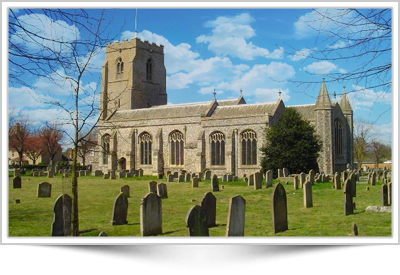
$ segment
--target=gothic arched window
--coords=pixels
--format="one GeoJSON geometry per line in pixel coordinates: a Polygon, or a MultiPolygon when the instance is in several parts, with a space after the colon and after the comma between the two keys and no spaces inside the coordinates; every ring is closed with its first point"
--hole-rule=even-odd
{"type": "Polygon", "coordinates": [[[223,133],[219,132],[215,132],[210,135],[211,156],[211,165],[225,165],[225,136],[223,133]]]}
{"type": "Polygon", "coordinates": [[[152,60],[150,59],[148,59],[146,66],[146,80],[151,81],[152,79],[152,75],[153,69],[152,60]]]}
{"type": "Polygon", "coordinates": [[[334,122],[335,141],[335,155],[338,156],[342,156],[343,154],[343,131],[342,122],[338,119],[337,118],[334,122]]]}
{"type": "Polygon", "coordinates": [[[257,137],[255,132],[251,130],[247,130],[243,132],[242,132],[241,136],[242,156],[242,165],[256,165],[257,163],[257,137]]]}
{"type": "Polygon", "coordinates": [[[183,135],[180,131],[176,130],[169,135],[170,149],[170,156],[171,165],[183,165],[184,163],[184,137],[183,135]]]}
{"type": "Polygon", "coordinates": [[[152,163],[152,138],[150,134],[146,132],[144,132],[139,136],[140,150],[140,163],[143,165],[151,165],[152,163]]]}
{"type": "Polygon", "coordinates": [[[102,159],[103,164],[108,164],[108,157],[110,150],[110,135],[107,134],[102,137],[102,159]]]}
{"type": "Polygon", "coordinates": [[[122,74],[124,70],[124,64],[121,58],[118,58],[117,63],[117,74],[122,74]]]}

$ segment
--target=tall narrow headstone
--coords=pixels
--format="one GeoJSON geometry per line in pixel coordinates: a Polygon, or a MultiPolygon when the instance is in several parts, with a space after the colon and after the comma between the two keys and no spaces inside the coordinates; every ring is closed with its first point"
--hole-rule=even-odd
{"type": "Polygon", "coordinates": [[[259,172],[257,172],[253,174],[254,182],[254,188],[255,190],[263,188],[262,187],[262,174],[259,172]]]}
{"type": "Polygon", "coordinates": [[[195,177],[193,178],[192,179],[192,188],[197,188],[199,185],[199,178],[195,177]]]}
{"type": "Polygon", "coordinates": [[[20,189],[22,186],[21,181],[21,177],[19,176],[17,176],[13,178],[13,189],[20,189]]]}
{"type": "Polygon", "coordinates": [[[248,182],[248,186],[253,186],[254,184],[254,174],[251,174],[249,177],[248,182]]]}
{"type": "Polygon", "coordinates": [[[111,170],[110,173],[110,179],[113,179],[111,180],[116,179],[116,174],[115,170],[111,170]]]}
{"type": "Polygon", "coordinates": [[[215,226],[216,224],[216,197],[210,192],[209,192],[205,194],[201,201],[201,207],[203,208],[207,215],[207,223],[209,227],[215,226]]]}
{"type": "Polygon", "coordinates": [[[144,173],[142,168],[141,168],[139,169],[138,170],[138,175],[139,177],[143,177],[144,173]]]}
{"type": "Polygon", "coordinates": [[[184,182],[185,181],[185,177],[184,174],[180,174],[178,177],[178,182],[184,182]]]}
{"type": "Polygon", "coordinates": [[[52,224],[52,236],[69,236],[71,233],[71,223],[72,203],[72,199],[69,195],[65,194],[59,196],[56,200],[53,208],[54,214],[54,220],[52,224]]]}
{"type": "Polygon", "coordinates": [[[205,175],[205,180],[210,180],[211,178],[211,172],[212,171],[209,170],[205,171],[204,177],[205,175]]]}
{"type": "Polygon", "coordinates": [[[376,183],[376,174],[374,171],[371,175],[371,180],[370,178],[371,184],[373,187],[376,183]]]}
{"type": "Polygon", "coordinates": [[[348,178],[351,182],[352,189],[352,193],[353,197],[356,197],[356,177],[355,173],[351,173],[348,178]]]}
{"type": "Polygon", "coordinates": [[[313,207],[312,194],[312,186],[311,182],[305,182],[303,185],[303,200],[304,206],[305,208],[309,208],[313,207]]]}
{"type": "Polygon", "coordinates": [[[299,188],[300,184],[299,179],[300,178],[296,175],[295,174],[293,184],[294,190],[300,189],[299,188]]]}
{"type": "Polygon", "coordinates": [[[336,190],[340,190],[341,188],[340,173],[336,172],[334,175],[334,187],[336,190]]]}
{"type": "Polygon", "coordinates": [[[128,199],[130,196],[130,187],[127,185],[125,185],[120,188],[120,192],[124,193],[128,199]]]}
{"type": "Polygon", "coordinates": [[[189,211],[186,217],[186,225],[188,229],[189,236],[209,236],[209,233],[207,221],[207,215],[203,208],[201,206],[195,205],[189,211]]]}
{"type": "Polygon", "coordinates": [[[191,180],[191,174],[190,173],[186,173],[185,177],[185,181],[188,182],[192,181],[191,180]]]}
{"type": "Polygon", "coordinates": [[[310,181],[312,185],[314,183],[315,175],[315,173],[313,169],[312,168],[309,172],[309,180],[306,181],[310,181]]]}
{"type": "Polygon", "coordinates": [[[199,182],[201,182],[203,178],[203,173],[199,172],[198,174],[199,182]]]}
{"type": "Polygon", "coordinates": [[[174,180],[174,176],[171,174],[170,173],[167,177],[167,182],[173,182],[174,180]]]}
{"type": "Polygon", "coordinates": [[[117,197],[114,203],[112,219],[111,221],[112,225],[121,225],[126,224],[128,223],[127,219],[128,205],[128,201],[127,197],[124,192],[123,194],[122,191],[117,197]]]}
{"type": "Polygon", "coordinates": [[[301,172],[299,176],[300,183],[299,187],[302,188],[304,183],[306,182],[306,176],[304,172],[301,172]]]}
{"type": "Polygon", "coordinates": [[[278,172],[278,176],[277,174],[278,178],[279,178],[283,177],[283,174],[282,169],[279,168],[277,172],[278,172]]]}
{"type": "Polygon", "coordinates": [[[217,175],[214,174],[211,182],[212,191],[215,192],[215,191],[219,191],[219,183],[217,175]]]}
{"type": "Polygon", "coordinates": [[[228,175],[226,174],[224,174],[222,178],[222,182],[227,182],[228,180],[228,175]]]}
{"type": "Polygon", "coordinates": [[[287,230],[288,229],[287,208],[287,201],[286,192],[282,184],[278,183],[275,187],[272,198],[272,218],[274,230],[274,233],[282,232],[287,230]]]}
{"type": "Polygon", "coordinates": [[[228,182],[232,182],[233,180],[233,175],[232,174],[228,174],[227,176],[227,180],[228,182]]]}
{"type": "Polygon", "coordinates": [[[266,177],[265,175],[266,181],[266,188],[272,187],[273,175],[272,171],[270,170],[269,169],[266,173],[266,177]]]}
{"type": "Polygon", "coordinates": [[[389,206],[388,199],[388,186],[385,184],[384,183],[381,187],[382,204],[382,206],[389,206]]]}
{"type": "Polygon", "coordinates": [[[161,183],[157,185],[157,195],[162,199],[166,199],[168,198],[167,189],[167,185],[165,183],[161,183]]]}
{"type": "Polygon", "coordinates": [[[173,175],[174,178],[178,179],[179,175],[179,173],[178,172],[174,172],[173,175]]]}
{"type": "Polygon", "coordinates": [[[162,234],[162,203],[161,198],[154,193],[149,193],[141,200],[140,215],[140,228],[142,236],[153,236],[157,235],[162,234]]]}
{"type": "Polygon", "coordinates": [[[52,185],[50,183],[46,182],[41,182],[43,183],[38,184],[37,195],[38,198],[49,197],[51,197],[51,191],[52,185]]]}
{"type": "Polygon", "coordinates": [[[245,220],[245,206],[246,202],[244,198],[240,195],[236,195],[236,196],[230,198],[229,210],[228,215],[227,223],[226,234],[227,237],[234,236],[244,236],[245,220]]]}
{"type": "Polygon", "coordinates": [[[344,188],[344,195],[345,199],[344,206],[344,213],[345,215],[349,215],[354,213],[354,208],[353,199],[352,188],[350,180],[349,179],[345,181],[344,188]]]}
{"type": "Polygon", "coordinates": [[[48,170],[48,176],[47,174],[48,178],[53,178],[54,176],[54,172],[50,170],[49,172],[48,170]]]}
{"type": "Polygon", "coordinates": [[[284,168],[282,169],[283,177],[289,177],[289,170],[287,168],[284,168]]]}
{"type": "Polygon", "coordinates": [[[150,194],[151,193],[155,193],[156,195],[157,191],[157,182],[153,181],[151,181],[148,185],[150,194]]]}
{"type": "Polygon", "coordinates": [[[392,183],[390,182],[387,184],[388,188],[388,204],[391,205],[392,203],[392,183]]]}

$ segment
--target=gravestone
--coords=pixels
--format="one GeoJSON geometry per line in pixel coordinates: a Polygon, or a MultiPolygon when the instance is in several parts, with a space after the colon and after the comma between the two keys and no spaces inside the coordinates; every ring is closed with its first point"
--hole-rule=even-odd
{"type": "Polygon", "coordinates": [[[14,169],[13,173],[14,171],[14,177],[18,177],[16,176],[20,177],[21,175],[21,173],[19,169],[14,169]]]}
{"type": "Polygon", "coordinates": [[[13,189],[18,189],[22,188],[22,181],[20,176],[17,176],[13,178],[13,189]]]}
{"type": "Polygon", "coordinates": [[[154,193],[149,193],[141,200],[140,213],[140,230],[142,236],[154,236],[162,234],[162,203],[161,198],[154,193]]]}
{"type": "Polygon", "coordinates": [[[200,183],[202,181],[203,177],[203,173],[199,172],[198,176],[200,183]]]}
{"type": "Polygon", "coordinates": [[[39,172],[37,171],[33,171],[32,176],[34,177],[38,177],[39,176],[39,172]]]}
{"type": "Polygon", "coordinates": [[[262,188],[262,174],[259,172],[257,172],[253,174],[254,182],[254,190],[257,190],[262,188]]]}
{"type": "Polygon", "coordinates": [[[80,177],[85,176],[86,176],[86,171],[85,170],[81,170],[80,172],[79,170],[79,175],[80,177]]]}
{"type": "Polygon", "coordinates": [[[51,236],[69,236],[71,233],[71,223],[72,203],[72,199],[68,194],[64,194],[59,196],[56,200],[53,208],[54,216],[54,220],[52,224],[52,232],[51,236]]]}
{"type": "Polygon", "coordinates": [[[334,187],[336,190],[340,190],[341,188],[340,174],[337,171],[334,175],[334,187]]]}
{"type": "Polygon", "coordinates": [[[344,193],[345,197],[344,208],[344,213],[345,215],[349,215],[354,213],[354,206],[353,201],[352,188],[350,180],[349,179],[345,181],[344,186],[344,193]]]}
{"type": "Polygon", "coordinates": [[[191,174],[190,173],[186,173],[185,177],[185,181],[188,182],[192,181],[191,180],[191,174]]]}
{"type": "Polygon", "coordinates": [[[186,225],[188,228],[189,236],[209,236],[209,233],[207,221],[207,215],[203,208],[197,205],[194,205],[189,211],[186,217],[186,225]]]}
{"type": "Polygon", "coordinates": [[[306,182],[306,176],[304,172],[301,172],[299,176],[300,184],[300,186],[298,187],[302,188],[304,183],[306,182]]]}
{"type": "Polygon", "coordinates": [[[167,189],[167,185],[165,183],[161,183],[157,185],[157,195],[162,199],[166,199],[168,198],[167,189]]]}
{"type": "Polygon", "coordinates": [[[249,177],[248,182],[248,186],[253,186],[254,184],[254,174],[251,174],[249,177]]]}
{"type": "Polygon", "coordinates": [[[103,231],[99,233],[99,237],[107,237],[108,235],[104,232],[103,231]]]}
{"type": "Polygon", "coordinates": [[[371,179],[370,180],[371,186],[375,186],[376,184],[376,174],[374,171],[371,175],[371,179]]]}
{"type": "Polygon", "coordinates": [[[37,195],[38,198],[51,197],[51,191],[52,185],[50,183],[46,182],[41,182],[43,183],[38,184],[37,195]]]}
{"type": "Polygon", "coordinates": [[[305,182],[303,185],[303,203],[305,208],[309,208],[313,207],[312,192],[312,186],[311,182],[305,182]]]}
{"type": "Polygon", "coordinates": [[[244,178],[243,178],[246,183],[250,182],[249,181],[248,177],[244,176],[244,178]]]}
{"type": "Polygon", "coordinates": [[[52,171],[48,171],[48,173],[47,177],[49,178],[53,178],[54,176],[54,172],[52,171]]]}
{"type": "Polygon", "coordinates": [[[127,219],[128,205],[128,201],[127,196],[122,191],[117,197],[114,203],[112,221],[111,220],[112,225],[121,225],[126,224],[128,223],[127,219]]]}
{"type": "Polygon", "coordinates": [[[148,184],[149,190],[149,192],[152,193],[157,194],[157,182],[153,181],[152,181],[148,184]]]}
{"type": "Polygon", "coordinates": [[[110,177],[109,178],[113,180],[114,179],[116,179],[116,175],[115,170],[111,170],[110,173],[110,177]]]}
{"type": "Polygon", "coordinates": [[[138,175],[139,177],[143,177],[144,173],[142,168],[141,168],[139,169],[138,170],[138,175]]]}
{"type": "Polygon", "coordinates": [[[387,185],[388,189],[388,204],[391,205],[392,203],[392,184],[390,181],[387,185]]]}
{"type": "Polygon", "coordinates": [[[283,168],[282,171],[283,177],[289,177],[289,172],[287,168],[283,168]]]}
{"type": "Polygon", "coordinates": [[[167,176],[171,174],[171,171],[167,171],[166,176],[167,174],[167,176]]]}
{"type": "Polygon", "coordinates": [[[227,179],[228,182],[232,182],[233,180],[233,175],[232,174],[228,174],[227,179]]]}
{"type": "Polygon", "coordinates": [[[299,177],[296,175],[295,174],[293,183],[294,189],[295,190],[297,190],[298,189],[300,184],[299,181],[299,177]]]}
{"type": "Polygon", "coordinates": [[[266,188],[272,187],[273,174],[271,170],[268,170],[266,173],[266,177],[265,175],[266,181],[266,188]]]}
{"type": "Polygon", "coordinates": [[[174,180],[174,178],[172,174],[169,174],[167,177],[167,182],[173,182],[174,180]]]}
{"type": "Polygon", "coordinates": [[[179,173],[178,172],[174,172],[173,175],[173,177],[177,179],[179,177],[179,173]]]}
{"type": "Polygon", "coordinates": [[[309,172],[309,179],[306,181],[310,181],[311,184],[315,183],[314,182],[315,177],[315,173],[313,169],[312,168],[309,172]]]}
{"type": "Polygon", "coordinates": [[[120,192],[125,194],[125,195],[128,199],[130,196],[130,187],[127,185],[125,185],[120,188],[120,192]]]}
{"type": "Polygon", "coordinates": [[[193,178],[192,179],[192,188],[197,188],[199,185],[199,178],[195,177],[193,178]]]}
{"type": "Polygon", "coordinates": [[[125,178],[126,176],[126,172],[124,171],[120,171],[118,174],[119,178],[122,179],[120,178],[125,178]]]}
{"type": "Polygon", "coordinates": [[[103,175],[103,179],[109,179],[110,178],[110,174],[108,173],[103,175]]]}
{"type": "Polygon", "coordinates": [[[354,236],[358,236],[358,228],[356,224],[354,223],[352,223],[352,235],[354,236]]]}
{"type": "Polygon", "coordinates": [[[240,195],[236,195],[236,196],[230,198],[230,202],[229,207],[227,223],[226,234],[227,237],[232,236],[244,236],[245,220],[245,206],[246,202],[244,198],[240,195]]]}
{"type": "Polygon", "coordinates": [[[354,173],[350,173],[352,174],[349,174],[348,178],[351,182],[351,186],[353,197],[356,197],[356,177],[354,173]]]}
{"type": "Polygon", "coordinates": [[[64,178],[68,178],[69,176],[69,172],[67,171],[63,173],[63,176],[64,178]]]}
{"type": "Polygon", "coordinates": [[[384,183],[381,187],[382,204],[382,206],[389,206],[388,199],[388,186],[385,184],[384,183]]]}
{"type": "Polygon", "coordinates": [[[210,192],[209,192],[205,194],[201,201],[201,207],[203,208],[207,215],[207,223],[209,227],[216,226],[216,197],[210,192]]]}
{"type": "Polygon", "coordinates": [[[283,176],[283,174],[282,169],[278,169],[278,178],[284,177],[283,176]]]}
{"type": "Polygon", "coordinates": [[[211,172],[212,171],[209,170],[205,171],[204,177],[205,175],[205,180],[210,180],[211,178],[211,172]]]}
{"type": "Polygon", "coordinates": [[[163,179],[163,173],[158,173],[158,177],[156,178],[160,179],[163,179]]]}
{"type": "Polygon", "coordinates": [[[228,175],[226,174],[224,174],[222,178],[223,183],[224,182],[227,182],[228,180],[228,175]]]}
{"type": "Polygon", "coordinates": [[[178,176],[178,182],[185,182],[185,178],[184,174],[182,174],[178,176]]]}
{"type": "Polygon", "coordinates": [[[237,182],[239,180],[238,177],[239,176],[233,176],[232,179],[232,181],[237,182]]]}
{"type": "Polygon", "coordinates": [[[211,187],[213,192],[218,191],[219,191],[219,184],[217,175],[214,174],[211,182],[211,187]]]}
{"type": "Polygon", "coordinates": [[[125,177],[128,178],[132,178],[132,173],[130,172],[126,172],[125,177]]]}
{"type": "Polygon", "coordinates": [[[288,230],[287,207],[287,201],[285,189],[281,183],[278,183],[275,187],[272,198],[272,220],[274,229],[274,233],[282,232],[288,230]]]}

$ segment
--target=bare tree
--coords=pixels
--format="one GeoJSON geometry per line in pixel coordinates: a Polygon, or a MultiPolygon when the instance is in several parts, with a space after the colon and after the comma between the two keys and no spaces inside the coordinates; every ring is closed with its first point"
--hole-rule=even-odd
{"type": "Polygon", "coordinates": [[[82,159],[82,165],[85,166],[86,164],[86,159],[92,150],[98,145],[97,138],[97,128],[94,128],[89,134],[83,133],[85,134],[80,134],[80,139],[82,135],[87,137],[82,139],[79,143],[78,150],[78,157],[82,159]]]}
{"type": "Polygon", "coordinates": [[[355,137],[354,138],[353,148],[354,152],[354,156],[357,162],[359,168],[361,168],[364,160],[369,149],[369,145],[368,140],[370,136],[371,126],[371,124],[369,124],[362,120],[358,120],[355,124],[354,133],[355,137]]]}
{"type": "Polygon", "coordinates": [[[54,170],[55,162],[54,164],[54,159],[56,155],[61,153],[62,148],[60,143],[63,137],[61,130],[59,129],[57,125],[53,124],[54,125],[47,125],[42,129],[40,133],[43,144],[43,149],[45,153],[49,156],[50,161],[51,169],[54,170]]]}
{"type": "Polygon", "coordinates": [[[42,135],[40,129],[37,129],[32,131],[32,132],[28,137],[26,143],[26,150],[25,155],[30,159],[31,159],[35,166],[36,162],[43,153],[44,151],[44,144],[42,135]]]}
{"type": "Polygon", "coordinates": [[[382,163],[383,160],[391,156],[391,148],[388,146],[381,143],[377,141],[372,141],[370,144],[370,150],[372,154],[373,159],[375,164],[375,168],[378,168],[379,163],[382,163]]]}
{"type": "Polygon", "coordinates": [[[26,151],[27,141],[29,137],[30,133],[31,126],[31,122],[27,119],[23,117],[21,117],[16,119],[14,124],[10,127],[9,134],[9,148],[16,151],[18,153],[19,159],[18,164],[21,169],[22,167],[22,161],[25,151],[26,151]]]}

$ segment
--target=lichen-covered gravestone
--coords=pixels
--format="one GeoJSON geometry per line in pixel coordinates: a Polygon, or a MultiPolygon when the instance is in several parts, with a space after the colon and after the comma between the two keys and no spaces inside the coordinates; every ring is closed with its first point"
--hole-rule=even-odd
{"type": "Polygon", "coordinates": [[[376,184],[376,174],[374,171],[371,175],[370,182],[372,187],[373,186],[376,184]]]}
{"type": "Polygon", "coordinates": [[[50,183],[46,182],[41,182],[43,183],[38,184],[37,195],[38,198],[49,197],[51,197],[51,191],[52,185],[50,183]]]}
{"type": "Polygon", "coordinates": [[[352,190],[352,184],[350,180],[348,179],[347,179],[344,184],[344,195],[345,199],[344,206],[344,213],[345,215],[349,215],[354,213],[354,208],[352,190]]]}
{"type": "Polygon", "coordinates": [[[138,175],[139,177],[143,177],[143,170],[141,167],[138,171],[138,175]]]}
{"type": "Polygon", "coordinates": [[[211,178],[211,172],[212,171],[208,170],[206,171],[205,172],[205,180],[210,180],[211,178]]]}
{"type": "Polygon", "coordinates": [[[192,188],[197,188],[199,185],[199,178],[195,177],[193,178],[192,179],[192,188]]]}
{"type": "Polygon", "coordinates": [[[300,186],[298,187],[303,188],[303,185],[306,181],[306,176],[304,172],[301,172],[299,178],[300,182],[300,186]]]}
{"type": "Polygon", "coordinates": [[[311,182],[308,181],[303,184],[303,200],[304,206],[305,208],[309,208],[313,207],[312,196],[312,186],[311,182]]]}
{"type": "Polygon", "coordinates": [[[167,185],[165,183],[161,183],[157,185],[157,195],[162,199],[166,199],[168,198],[167,189],[167,185]]]}
{"type": "Polygon", "coordinates": [[[266,188],[272,187],[273,174],[271,170],[268,170],[266,173],[266,188]]]}
{"type": "Polygon", "coordinates": [[[388,186],[385,184],[384,183],[381,187],[382,204],[382,206],[389,206],[388,199],[388,186]]]}
{"type": "Polygon", "coordinates": [[[230,198],[229,210],[228,215],[226,232],[226,236],[244,236],[245,220],[245,205],[246,201],[245,200],[242,196],[238,195],[235,196],[230,198]]]}
{"type": "Polygon", "coordinates": [[[219,191],[219,183],[217,175],[214,174],[211,182],[212,191],[215,192],[215,191],[219,191]]]}
{"type": "Polygon", "coordinates": [[[299,179],[299,178],[296,174],[294,177],[293,184],[294,190],[300,189],[299,188],[299,184],[300,186],[299,179]]]}
{"type": "Polygon", "coordinates": [[[167,177],[167,182],[173,182],[174,180],[174,176],[171,174],[170,173],[167,177]]]}
{"type": "Polygon", "coordinates": [[[278,171],[278,176],[277,174],[278,178],[284,177],[283,176],[283,174],[282,169],[279,168],[278,171]]]}
{"type": "Polygon", "coordinates": [[[197,205],[194,205],[189,211],[186,217],[186,225],[188,228],[189,236],[209,236],[209,233],[207,221],[207,215],[203,208],[197,205]]]}
{"type": "Polygon", "coordinates": [[[13,189],[20,189],[22,185],[21,182],[21,177],[19,176],[17,176],[13,178],[13,189]]]}
{"type": "Polygon", "coordinates": [[[287,168],[284,168],[282,169],[283,177],[289,177],[289,170],[287,168]]]}
{"type": "Polygon", "coordinates": [[[185,177],[185,181],[188,182],[190,182],[191,178],[191,174],[190,173],[186,173],[185,177]]]}
{"type": "Polygon", "coordinates": [[[151,181],[148,186],[149,188],[149,192],[152,193],[156,194],[157,192],[157,182],[153,181],[151,181]]]}
{"type": "Polygon", "coordinates": [[[254,188],[255,190],[263,188],[262,187],[262,174],[259,172],[257,172],[253,174],[254,182],[254,188]]]}
{"type": "Polygon", "coordinates": [[[69,236],[71,233],[71,223],[72,203],[72,199],[69,195],[65,194],[64,194],[62,195],[61,195],[57,198],[53,208],[54,214],[54,220],[52,224],[52,236],[69,236]]]}
{"type": "Polygon", "coordinates": [[[125,185],[121,187],[120,192],[124,193],[128,199],[130,196],[130,187],[127,185],[125,185]]]}
{"type": "Polygon", "coordinates": [[[111,220],[112,225],[121,225],[126,224],[128,223],[127,219],[128,207],[128,201],[127,197],[124,192],[123,194],[122,191],[117,197],[114,203],[112,221],[111,220]]]}
{"type": "Polygon", "coordinates": [[[314,183],[315,175],[315,173],[313,169],[312,168],[309,172],[309,180],[306,181],[310,181],[312,185],[314,183]]]}
{"type": "Polygon", "coordinates": [[[282,184],[280,183],[278,184],[277,184],[273,192],[272,201],[272,218],[274,230],[274,233],[282,232],[288,230],[287,205],[287,201],[286,192],[282,184]]]}
{"type": "Polygon", "coordinates": [[[251,174],[249,177],[248,182],[248,186],[253,186],[254,184],[254,174],[251,174]]]}
{"type": "Polygon", "coordinates": [[[203,208],[207,215],[207,223],[209,227],[215,226],[216,224],[216,197],[210,192],[209,192],[205,194],[201,201],[201,207],[203,208]]]}
{"type": "Polygon", "coordinates": [[[162,203],[161,198],[154,193],[149,193],[141,200],[140,215],[140,230],[142,236],[154,236],[162,233],[162,203]]]}
{"type": "Polygon", "coordinates": [[[222,178],[223,183],[224,182],[227,182],[228,180],[228,175],[226,174],[224,174],[222,178]]]}
{"type": "Polygon", "coordinates": [[[50,170],[49,172],[48,170],[48,176],[47,174],[48,178],[53,178],[54,176],[54,172],[50,170]]]}
{"type": "Polygon", "coordinates": [[[340,173],[336,172],[334,176],[334,188],[337,190],[341,189],[340,173]]]}

